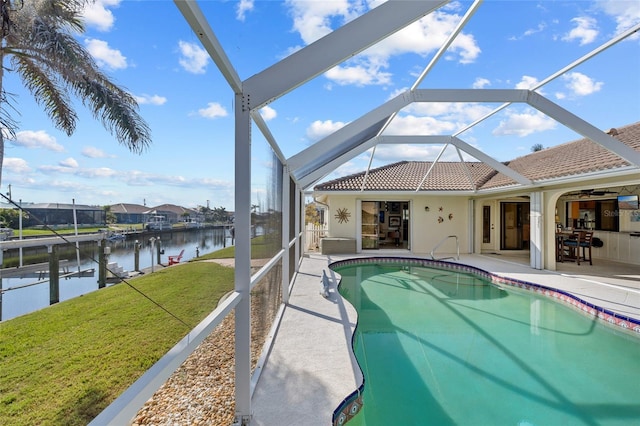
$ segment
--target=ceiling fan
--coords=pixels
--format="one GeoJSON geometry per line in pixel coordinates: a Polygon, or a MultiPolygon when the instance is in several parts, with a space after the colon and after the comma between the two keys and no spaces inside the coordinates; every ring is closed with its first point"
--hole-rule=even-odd
{"type": "Polygon", "coordinates": [[[617,192],[615,191],[604,190],[586,189],[587,190],[583,190],[576,192],[567,194],[569,195],[576,196],[577,194],[578,198],[588,198],[592,196],[604,196],[610,194],[617,194],[617,192]]]}

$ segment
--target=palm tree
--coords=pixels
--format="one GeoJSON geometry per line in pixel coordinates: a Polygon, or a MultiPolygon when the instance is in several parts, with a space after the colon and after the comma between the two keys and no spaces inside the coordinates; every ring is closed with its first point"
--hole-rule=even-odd
{"type": "Polygon", "coordinates": [[[77,97],[118,141],[134,152],[140,153],[151,143],[150,129],[138,113],[138,104],[132,95],[109,80],[108,76],[101,72],[92,57],[75,38],[73,34],[82,34],[84,30],[81,13],[86,5],[93,0],[0,0],[0,133],[0,183],[1,177],[5,138],[13,138],[18,127],[9,110],[17,111],[12,102],[13,98],[2,85],[4,72],[16,72],[21,78],[23,83],[52,120],[55,126],[70,136],[76,128],[77,115],[71,102],[71,96],[77,97]],[[11,67],[5,67],[4,60],[6,56],[10,58],[11,67]]]}

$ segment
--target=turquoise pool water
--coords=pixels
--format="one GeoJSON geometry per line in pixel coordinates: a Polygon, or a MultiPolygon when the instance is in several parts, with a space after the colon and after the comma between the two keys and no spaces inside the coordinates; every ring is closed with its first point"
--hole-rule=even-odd
{"type": "Polygon", "coordinates": [[[621,425],[640,424],[640,338],[622,330],[617,330],[556,301],[529,291],[513,288],[500,288],[473,274],[421,267],[383,264],[370,264],[332,268],[342,276],[339,292],[358,310],[358,323],[353,342],[356,357],[365,377],[362,409],[348,422],[348,426],[401,425],[621,425]]]}

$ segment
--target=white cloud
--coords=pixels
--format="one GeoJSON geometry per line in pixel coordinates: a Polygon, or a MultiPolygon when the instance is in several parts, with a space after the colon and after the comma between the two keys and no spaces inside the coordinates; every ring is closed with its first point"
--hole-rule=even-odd
{"type": "Polygon", "coordinates": [[[162,105],[166,103],[167,102],[167,98],[162,96],[156,95],[152,95],[144,94],[142,95],[136,95],[135,98],[138,104],[162,105]]]}
{"type": "MultiPolygon", "coordinates": [[[[597,2],[596,6],[601,8],[604,12],[614,18],[617,24],[616,33],[618,34],[623,32],[640,22],[640,2],[636,1],[605,0],[597,2]]],[[[640,38],[640,33],[636,32],[637,33],[629,37],[629,39],[636,39],[640,38]]]]}
{"type": "Polygon", "coordinates": [[[472,85],[472,88],[477,89],[481,89],[491,85],[490,81],[488,79],[479,77],[478,76],[472,85]]]}
{"type": "Polygon", "coordinates": [[[526,76],[526,75],[522,77],[521,81],[516,84],[515,88],[517,89],[521,89],[528,90],[532,88],[538,84],[539,82],[540,81],[536,78],[531,76],[526,76]]]}
{"type": "Polygon", "coordinates": [[[457,128],[455,124],[450,121],[440,120],[432,116],[397,115],[384,133],[391,135],[448,135],[454,132],[457,128]]]}
{"type": "Polygon", "coordinates": [[[370,154],[367,153],[362,155],[351,161],[346,162],[340,166],[324,179],[321,181],[326,181],[347,176],[352,174],[361,173],[366,166],[370,154]],[[357,160],[363,160],[358,162],[357,160]],[[359,164],[362,162],[363,164],[359,164]]]}
{"type": "Polygon", "coordinates": [[[24,159],[20,158],[8,157],[4,157],[2,167],[4,171],[16,173],[21,173],[19,174],[31,172],[31,169],[28,164],[24,159]]]}
{"type": "Polygon", "coordinates": [[[562,76],[562,79],[566,82],[566,86],[574,95],[579,96],[585,96],[597,92],[602,88],[603,84],[602,82],[597,82],[591,78],[581,73],[577,72],[572,72],[562,76]]]}
{"type": "Polygon", "coordinates": [[[514,135],[520,137],[524,137],[534,133],[553,129],[557,127],[557,122],[545,115],[539,112],[527,113],[517,113],[509,112],[506,120],[502,120],[497,128],[492,131],[492,135],[497,136],[501,136],[514,135]]]}
{"type": "Polygon", "coordinates": [[[238,2],[237,9],[236,18],[241,21],[245,20],[246,13],[253,10],[254,6],[254,0],[241,0],[238,2]]]}
{"type": "Polygon", "coordinates": [[[542,32],[547,28],[545,27],[547,27],[545,23],[539,23],[536,28],[529,29],[525,31],[523,35],[526,36],[530,36],[537,33],[542,32]]]}
{"type": "Polygon", "coordinates": [[[85,168],[71,167],[67,165],[61,165],[55,166],[47,165],[43,165],[38,167],[39,172],[50,175],[57,174],[63,174],[72,175],[80,177],[92,179],[100,178],[119,177],[119,172],[113,169],[105,167],[99,168],[85,168]]]}
{"type": "Polygon", "coordinates": [[[114,155],[110,155],[106,153],[102,150],[98,148],[90,146],[83,148],[82,152],[81,152],[83,156],[90,158],[115,158],[115,156],[114,155]]]}
{"type": "Polygon", "coordinates": [[[565,41],[569,41],[578,40],[580,45],[589,44],[595,40],[599,33],[598,29],[596,27],[596,22],[594,18],[588,17],[577,17],[570,20],[577,25],[562,38],[565,41]]]}
{"type": "Polygon", "coordinates": [[[472,103],[434,102],[422,102],[412,104],[402,110],[401,117],[405,114],[421,117],[427,117],[436,118],[440,121],[447,122],[459,129],[462,127],[485,116],[493,110],[494,106],[487,104],[472,103]]]}
{"type": "Polygon", "coordinates": [[[222,117],[226,117],[228,114],[225,108],[218,103],[212,102],[208,103],[207,107],[198,110],[198,114],[203,117],[208,118],[213,118],[211,119],[222,117]]]}
{"type": "Polygon", "coordinates": [[[12,145],[20,146],[32,149],[41,148],[56,152],[60,152],[64,151],[64,147],[57,143],[56,139],[43,130],[37,131],[21,131],[16,133],[16,139],[11,141],[12,145]]]}
{"type": "Polygon", "coordinates": [[[94,57],[98,65],[107,67],[114,70],[127,68],[127,59],[119,50],[110,48],[106,41],[94,39],[85,39],[85,45],[90,54],[94,57]]]}
{"type": "Polygon", "coordinates": [[[391,81],[391,74],[387,72],[381,72],[380,67],[375,67],[371,64],[364,64],[366,65],[346,66],[336,66],[325,73],[325,76],[339,85],[354,85],[358,86],[375,85],[388,85],[391,81]]]}
{"type": "MultiPolygon", "coordinates": [[[[325,77],[341,85],[353,84],[357,86],[390,84],[392,75],[387,70],[391,58],[405,54],[417,54],[425,57],[437,51],[457,25],[461,17],[454,13],[445,13],[444,10],[452,10],[460,5],[454,4],[453,6],[432,12],[418,21],[376,44],[350,60],[325,73],[325,77]]],[[[296,0],[292,0],[287,3],[291,9],[294,21],[294,28],[306,44],[310,44],[330,32],[336,27],[340,26],[365,12],[362,2],[349,3],[345,0],[339,0],[327,2],[296,0]]],[[[467,63],[473,62],[481,52],[473,36],[461,32],[448,49],[447,59],[467,63]]]]}
{"type": "Polygon", "coordinates": [[[299,33],[305,44],[309,44],[321,38],[332,31],[331,23],[333,19],[339,20],[339,25],[344,24],[346,18],[352,15],[353,11],[350,10],[350,6],[348,0],[324,1],[290,0],[287,4],[291,9],[293,17],[293,29],[299,33]]]}
{"type": "Polygon", "coordinates": [[[333,122],[332,120],[328,120],[324,121],[316,120],[306,129],[306,135],[311,142],[315,142],[333,133],[346,125],[346,123],[340,122],[333,122]]]}
{"type": "MultiPolygon", "coordinates": [[[[403,29],[365,51],[368,56],[381,58],[385,61],[392,56],[410,53],[417,54],[425,57],[437,51],[444,43],[460,21],[461,16],[454,13],[446,13],[441,10],[433,12],[416,22],[403,29]]],[[[464,32],[460,32],[447,51],[449,61],[456,59],[462,63],[472,63],[481,52],[473,36],[464,32]]]]}
{"type": "Polygon", "coordinates": [[[122,0],[94,0],[96,1],[86,3],[83,15],[84,20],[87,26],[93,27],[101,31],[109,31],[112,27],[115,19],[112,13],[108,8],[117,8],[122,0]]]}
{"type": "Polygon", "coordinates": [[[195,74],[204,74],[210,58],[207,52],[203,48],[196,44],[182,41],[179,41],[179,46],[181,57],[179,60],[179,64],[188,72],[195,74]]]}
{"type": "MultiPolygon", "coordinates": [[[[435,159],[435,158],[442,149],[442,145],[429,145],[403,144],[401,145],[379,145],[376,149],[374,160],[382,162],[386,164],[389,163],[408,160],[415,161],[430,161],[435,159]]],[[[440,158],[445,161],[452,160],[458,161],[459,159],[454,151],[455,158],[440,158]]]]}
{"type": "Polygon", "coordinates": [[[273,119],[277,116],[277,114],[276,110],[271,107],[267,105],[260,109],[260,114],[265,121],[269,121],[273,119]]]}
{"type": "MultiPolygon", "coordinates": [[[[515,88],[522,90],[535,90],[533,89],[541,83],[536,77],[524,75],[521,79],[520,82],[516,83],[515,88]]],[[[535,89],[536,92],[542,95],[546,95],[542,87],[540,87],[535,89]]]]}
{"type": "Polygon", "coordinates": [[[81,169],[77,170],[76,175],[81,176],[87,178],[101,178],[117,176],[119,172],[113,169],[105,167],[100,168],[94,168],[81,169]]]}
{"type": "Polygon", "coordinates": [[[71,157],[68,158],[63,160],[58,163],[61,167],[74,168],[78,168],[79,166],[78,162],[73,158],[71,157]]]}

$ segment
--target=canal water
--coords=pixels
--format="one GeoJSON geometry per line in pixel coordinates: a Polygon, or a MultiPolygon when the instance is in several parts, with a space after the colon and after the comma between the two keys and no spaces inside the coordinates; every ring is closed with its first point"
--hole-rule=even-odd
{"type": "MultiPolygon", "coordinates": [[[[157,265],[157,241],[151,246],[150,237],[160,238],[161,250],[165,251],[160,258],[160,263],[164,265],[168,264],[168,256],[177,255],[184,249],[182,262],[220,249],[233,243],[228,231],[222,228],[201,228],[203,229],[180,230],[150,234],[140,234],[136,237],[131,235],[125,240],[107,242],[112,251],[107,262],[116,263],[126,271],[133,272],[135,268],[135,245],[137,240],[141,245],[139,256],[139,269],[142,270],[157,265]]],[[[0,285],[3,290],[0,301],[1,305],[1,320],[8,320],[49,306],[49,282],[35,283],[41,281],[38,277],[16,278],[3,278],[0,274],[0,285]]],[[[80,271],[93,271],[91,276],[59,278],[60,301],[67,300],[98,289],[98,246],[94,243],[86,243],[81,246],[80,271]]],[[[49,262],[45,247],[35,251],[23,249],[23,259],[29,258],[29,263],[49,262]],[[34,255],[38,262],[32,262],[34,255]]],[[[77,255],[74,246],[61,250],[59,258],[71,261],[69,272],[78,271],[77,255]]],[[[13,259],[15,263],[18,254],[11,251],[4,254],[5,265],[13,259]]],[[[24,259],[23,266],[28,263],[24,259]]],[[[83,272],[83,275],[92,273],[83,272]]]]}

